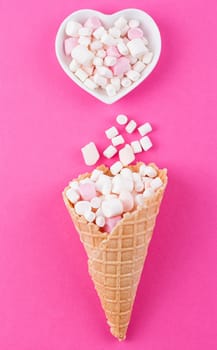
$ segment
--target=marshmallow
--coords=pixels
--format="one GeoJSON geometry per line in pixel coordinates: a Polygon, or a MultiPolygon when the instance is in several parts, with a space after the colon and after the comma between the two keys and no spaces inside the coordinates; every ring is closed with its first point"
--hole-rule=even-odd
{"type": "MultiPolygon", "coordinates": [[[[148,50],[145,45],[142,39],[141,38],[137,38],[128,42],[127,46],[132,56],[137,57],[137,58],[140,57],[145,54],[148,50]]],[[[143,63],[145,63],[144,60],[143,63]]]]}
{"type": "Polygon", "coordinates": [[[106,31],[104,27],[102,26],[98,27],[93,33],[94,38],[96,38],[98,40],[100,40],[105,33],[106,35],[106,31]]]}
{"type": "Polygon", "coordinates": [[[144,185],[142,180],[139,174],[134,172],[133,171],[134,187],[136,192],[142,192],[144,189],[144,185]]]}
{"type": "Polygon", "coordinates": [[[121,30],[117,27],[113,27],[109,28],[109,34],[114,38],[119,38],[121,35],[121,30]]]}
{"type": "Polygon", "coordinates": [[[141,176],[145,176],[146,174],[146,165],[144,164],[142,164],[139,169],[139,173],[141,176]]]}
{"type": "Polygon", "coordinates": [[[81,148],[81,150],[85,163],[85,164],[90,166],[93,165],[99,160],[100,156],[96,146],[94,142],[90,142],[90,143],[81,148]]]}
{"type": "Polygon", "coordinates": [[[79,189],[80,194],[83,200],[85,200],[89,201],[93,198],[96,197],[96,191],[94,183],[82,183],[84,184],[80,184],[79,189]]]}
{"type": "Polygon", "coordinates": [[[109,195],[111,193],[112,189],[112,183],[110,180],[110,182],[103,184],[101,191],[102,194],[105,195],[109,195]]]}
{"type": "Polygon", "coordinates": [[[100,208],[101,203],[102,199],[101,198],[97,196],[97,197],[92,198],[90,202],[92,208],[96,209],[100,208]]]}
{"type": "Polygon", "coordinates": [[[90,44],[91,40],[90,37],[80,36],[79,40],[78,38],[78,43],[83,46],[87,46],[86,47],[90,44]]]}
{"type": "Polygon", "coordinates": [[[87,65],[92,61],[94,56],[92,52],[86,47],[81,45],[77,45],[72,51],[71,54],[72,58],[73,58],[79,63],[83,65],[87,65]]]}
{"type": "Polygon", "coordinates": [[[69,56],[71,53],[72,49],[76,46],[77,46],[78,42],[78,39],[73,37],[71,37],[64,40],[64,50],[66,55],[69,56]]]}
{"type": "Polygon", "coordinates": [[[125,88],[129,87],[132,83],[130,79],[125,77],[121,79],[121,85],[125,88]]]}
{"type": "Polygon", "coordinates": [[[120,89],[120,85],[121,87],[120,80],[118,77],[115,77],[111,79],[111,83],[114,87],[117,93],[120,89]]]}
{"type": "Polygon", "coordinates": [[[96,190],[102,193],[103,187],[106,188],[106,187],[109,188],[111,183],[112,183],[111,177],[108,176],[104,174],[100,174],[98,178],[95,185],[96,186],[96,190]]]}
{"type": "Polygon", "coordinates": [[[123,137],[121,136],[123,135],[120,135],[116,136],[111,139],[113,146],[117,146],[121,144],[125,144],[123,143],[125,142],[123,137]]]}
{"type": "Polygon", "coordinates": [[[96,57],[105,58],[106,56],[106,51],[103,49],[99,49],[101,50],[98,50],[96,54],[98,56],[96,57]]]}
{"type": "Polygon", "coordinates": [[[108,84],[106,87],[106,89],[107,95],[111,97],[116,95],[116,89],[115,88],[112,84],[108,84]]]}
{"type": "Polygon", "coordinates": [[[102,207],[101,205],[102,211],[103,213],[106,218],[110,218],[114,216],[121,215],[123,212],[123,206],[121,200],[117,198],[111,198],[113,199],[106,200],[102,202],[102,207]]]}
{"type": "Polygon", "coordinates": [[[127,125],[125,129],[128,133],[133,133],[137,126],[137,123],[133,120],[131,120],[127,125]]]}
{"type": "Polygon", "coordinates": [[[134,19],[131,19],[129,22],[129,27],[132,28],[137,28],[139,25],[140,24],[138,20],[134,19]]]}
{"type": "Polygon", "coordinates": [[[116,65],[117,59],[118,58],[111,56],[106,56],[104,60],[104,64],[107,66],[109,66],[109,67],[114,65],[115,63],[116,65]]]}
{"type": "Polygon", "coordinates": [[[89,79],[87,79],[84,81],[84,85],[91,90],[93,90],[97,88],[97,84],[95,84],[95,82],[91,79],[87,78],[89,79]]]}
{"type": "Polygon", "coordinates": [[[127,47],[123,41],[121,42],[119,42],[117,46],[118,50],[120,53],[120,54],[125,56],[126,55],[130,52],[129,51],[127,47]]]}
{"type": "Polygon", "coordinates": [[[108,68],[104,66],[98,66],[97,69],[97,71],[100,75],[109,79],[113,77],[112,71],[108,68]]]}
{"type": "Polygon", "coordinates": [[[92,75],[94,70],[93,66],[81,66],[81,68],[89,75],[87,76],[91,76],[92,75]]]}
{"type": "Polygon", "coordinates": [[[78,33],[81,27],[82,27],[80,23],[79,23],[71,20],[67,22],[65,31],[67,35],[72,36],[78,36],[78,33]]]}
{"type": "Polygon", "coordinates": [[[81,27],[78,32],[80,36],[90,36],[92,33],[92,29],[89,27],[81,27]]]}
{"type": "Polygon", "coordinates": [[[128,78],[134,82],[138,80],[140,77],[140,73],[137,73],[139,72],[133,70],[129,70],[126,75],[127,75],[128,78]]]}
{"type": "Polygon", "coordinates": [[[69,184],[69,187],[77,191],[78,191],[79,185],[78,181],[73,181],[75,180],[71,181],[69,184]]]}
{"type": "Polygon", "coordinates": [[[139,61],[138,61],[134,64],[133,69],[133,70],[139,73],[141,73],[145,68],[145,64],[143,62],[139,61]]]}
{"type": "Polygon", "coordinates": [[[147,189],[151,187],[150,185],[152,181],[152,178],[147,177],[143,177],[143,182],[146,190],[147,189]]]}
{"type": "Polygon", "coordinates": [[[114,75],[118,76],[122,76],[125,73],[130,70],[130,66],[129,59],[126,57],[122,57],[118,59],[117,62],[112,68],[114,75]]]}
{"type": "Polygon", "coordinates": [[[157,177],[151,181],[150,186],[152,189],[156,190],[160,188],[163,184],[162,180],[158,177],[157,177]]]}
{"type": "MultiPolygon", "coordinates": [[[[121,29],[121,36],[124,37],[126,35],[129,29],[129,26],[127,25],[121,29]]],[[[125,39],[126,38],[124,38],[124,39],[125,39]]]]}
{"type": "Polygon", "coordinates": [[[133,65],[137,62],[139,62],[137,58],[132,56],[129,56],[130,63],[133,65]]]}
{"type": "Polygon", "coordinates": [[[133,178],[132,171],[128,168],[123,168],[121,171],[121,175],[124,177],[129,178],[127,179],[132,179],[133,178]]]}
{"type": "Polygon", "coordinates": [[[133,141],[131,142],[131,146],[133,150],[133,151],[135,154],[138,153],[142,152],[142,148],[140,142],[136,140],[137,141],[133,141]]]}
{"type": "Polygon", "coordinates": [[[114,23],[115,27],[119,28],[120,29],[124,28],[127,24],[127,20],[123,17],[119,17],[114,23]]]}
{"type": "Polygon", "coordinates": [[[148,136],[144,136],[144,137],[140,139],[140,142],[143,149],[145,151],[149,150],[152,146],[152,143],[149,137],[148,136]]]}
{"type": "Polygon", "coordinates": [[[150,188],[146,189],[143,193],[143,197],[145,198],[149,198],[154,194],[154,190],[150,188]]]}
{"type": "Polygon", "coordinates": [[[128,35],[129,40],[132,40],[138,38],[142,38],[143,36],[143,31],[139,28],[130,28],[128,31],[127,35],[128,35]]]}
{"type": "Polygon", "coordinates": [[[116,217],[108,218],[106,219],[105,232],[106,232],[110,233],[117,224],[121,219],[121,216],[114,216],[116,217]]]}
{"type": "Polygon", "coordinates": [[[103,172],[100,170],[96,169],[95,168],[91,174],[90,179],[95,182],[95,180],[96,182],[98,178],[103,172]]]}
{"type": "Polygon", "coordinates": [[[74,204],[79,200],[80,196],[77,191],[72,188],[69,188],[66,192],[66,196],[69,201],[74,204]]]}
{"type": "Polygon", "coordinates": [[[96,217],[95,213],[94,213],[91,211],[86,211],[84,214],[85,219],[89,222],[93,222],[94,221],[96,217]]]}
{"type": "Polygon", "coordinates": [[[104,216],[97,216],[96,219],[96,225],[100,227],[104,227],[105,225],[105,220],[104,216]]]}
{"type": "Polygon", "coordinates": [[[90,47],[92,51],[95,51],[101,49],[103,45],[100,41],[96,40],[95,40],[91,43],[90,47]]]}
{"type": "Polygon", "coordinates": [[[153,178],[157,176],[157,172],[156,169],[151,166],[146,166],[145,168],[144,175],[149,177],[153,178]]]}
{"type": "Polygon", "coordinates": [[[116,46],[110,46],[109,48],[108,46],[107,52],[106,50],[108,56],[112,56],[118,58],[121,56],[116,46]]]}
{"type": "Polygon", "coordinates": [[[101,37],[101,39],[102,43],[109,46],[112,46],[116,44],[116,41],[114,37],[106,33],[101,37]]]}
{"type": "Polygon", "coordinates": [[[134,199],[131,193],[127,191],[122,191],[119,196],[119,198],[121,201],[123,205],[123,209],[125,212],[130,211],[133,209],[134,205],[134,199]]]}
{"type": "Polygon", "coordinates": [[[132,147],[128,144],[126,144],[125,147],[122,148],[119,152],[119,158],[122,164],[125,166],[129,164],[135,160],[135,156],[133,152],[132,147]]]}
{"type": "Polygon", "coordinates": [[[148,133],[152,131],[152,125],[151,127],[150,123],[146,122],[148,123],[145,123],[138,128],[138,130],[141,136],[143,136],[148,133]]]}
{"type": "Polygon", "coordinates": [[[127,116],[123,114],[119,114],[118,116],[117,114],[116,121],[119,125],[125,125],[127,123],[128,119],[128,117],[127,116]]]}
{"type": "Polygon", "coordinates": [[[84,215],[86,213],[91,211],[91,205],[89,201],[79,201],[76,203],[75,204],[74,209],[75,207],[75,212],[79,215],[84,215]]]}
{"type": "Polygon", "coordinates": [[[132,192],[132,191],[134,187],[134,183],[132,178],[129,178],[120,174],[117,174],[112,180],[112,184],[113,184],[112,188],[112,192],[116,194],[120,194],[123,191],[127,191],[132,192]]]}
{"type": "Polygon", "coordinates": [[[92,29],[96,29],[102,26],[101,22],[98,18],[93,16],[94,17],[90,17],[85,21],[84,26],[87,27],[91,28],[92,29]]]}
{"type": "Polygon", "coordinates": [[[134,197],[135,203],[139,206],[143,206],[144,204],[144,198],[143,194],[139,194],[135,195],[135,199],[134,197]]]}
{"type": "Polygon", "coordinates": [[[123,167],[122,163],[119,161],[115,162],[110,168],[110,172],[111,170],[112,175],[114,175],[118,174],[123,167]]]}
{"type": "Polygon", "coordinates": [[[146,52],[143,57],[143,63],[148,64],[152,61],[153,55],[153,53],[151,52],[146,52]]]}
{"type": "Polygon", "coordinates": [[[110,159],[111,158],[117,153],[117,150],[114,146],[110,145],[103,151],[103,154],[106,158],[110,159]]]}
{"type": "Polygon", "coordinates": [[[69,69],[73,72],[76,72],[78,70],[79,66],[78,62],[74,59],[73,59],[69,65],[69,69]]]}
{"type": "Polygon", "coordinates": [[[102,76],[97,73],[95,75],[94,73],[93,79],[96,84],[104,88],[107,84],[107,78],[106,78],[102,76]]]}
{"type": "Polygon", "coordinates": [[[94,57],[93,62],[94,65],[97,66],[102,66],[103,64],[103,59],[99,57],[95,56],[97,57],[94,57]]]}
{"type": "Polygon", "coordinates": [[[116,127],[111,127],[105,131],[105,133],[108,139],[111,139],[118,135],[118,131],[116,127]]]}
{"type": "Polygon", "coordinates": [[[80,68],[76,70],[78,71],[75,72],[75,76],[80,80],[83,82],[85,81],[88,76],[88,75],[85,71],[80,68]]]}

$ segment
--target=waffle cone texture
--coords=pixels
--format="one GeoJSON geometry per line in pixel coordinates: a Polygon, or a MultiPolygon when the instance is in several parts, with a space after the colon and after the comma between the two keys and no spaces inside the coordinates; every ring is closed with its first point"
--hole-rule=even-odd
{"type": "MultiPolygon", "coordinates": [[[[76,214],[74,207],[69,201],[66,196],[66,192],[69,187],[65,188],[63,194],[63,198],[66,206],[88,256],[88,269],[106,316],[107,322],[113,335],[120,340],[124,340],[126,335],[138,286],[155,224],[156,219],[167,183],[167,169],[159,170],[154,163],[151,164],[157,171],[159,176],[163,182],[163,186],[150,198],[146,199],[144,205],[129,213],[125,213],[123,217],[110,233],[102,232],[96,224],[87,222],[84,217],[76,214]]],[[[138,163],[133,166],[129,166],[130,169],[137,172],[142,163],[138,163]]],[[[101,170],[107,175],[111,175],[106,167],[103,165],[97,168],[101,170]]],[[[75,180],[80,180],[90,176],[91,174],[87,173],[80,176],[75,180]]]]}

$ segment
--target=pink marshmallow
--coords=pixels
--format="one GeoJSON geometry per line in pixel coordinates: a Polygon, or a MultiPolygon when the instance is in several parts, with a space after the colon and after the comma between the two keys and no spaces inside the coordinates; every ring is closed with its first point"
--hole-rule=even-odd
{"type": "Polygon", "coordinates": [[[110,233],[116,225],[121,219],[123,217],[119,216],[113,216],[115,217],[108,218],[106,219],[106,223],[104,227],[104,231],[110,233]]]}
{"type": "Polygon", "coordinates": [[[117,58],[121,57],[121,56],[116,46],[112,46],[108,47],[107,51],[107,55],[110,56],[117,57],[117,58]]]}
{"type": "Polygon", "coordinates": [[[130,41],[131,40],[138,38],[142,38],[144,33],[143,32],[140,28],[132,28],[130,29],[129,30],[127,34],[130,41]]]}
{"type": "Polygon", "coordinates": [[[116,64],[112,67],[113,73],[113,74],[117,76],[121,76],[125,73],[129,71],[131,68],[129,59],[126,57],[122,57],[120,58],[119,58],[116,64]]]}
{"type": "Polygon", "coordinates": [[[101,26],[102,26],[102,24],[100,20],[96,17],[90,17],[85,21],[84,26],[84,27],[93,28],[91,29],[96,29],[101,26]]]}
{"type": "Polygon", "coordinates": [[[71,37],[66,39],[65,38],[64,45],[64,50],[66,55],[69,56],[71,53],[72,49],[78,45],[78,38],[73,37],[73,38],[71,37]]]}
{"type": "Polygon", "coordinates": [[[91,183],[83,183],[79,185],[79,191],[81,196],[83,200],[89,201],[93,198],[96,197],[96,192],[95,185],[91,183]]]}

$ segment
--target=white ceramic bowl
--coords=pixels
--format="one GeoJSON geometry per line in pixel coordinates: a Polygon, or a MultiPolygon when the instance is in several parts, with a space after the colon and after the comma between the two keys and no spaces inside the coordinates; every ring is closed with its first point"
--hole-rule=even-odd
{"type": "Polygon", "coordinates": [[[140,84],[144,81],[153,70],[158,62],[161,50],[161,38],[159,30],[154,20],[148,14],[143,11],[136,9],[125,9],[121,11],[117,12],[113,14],[104,14],[100,12],[93,10],[88,9],[84,9],[72,13],[68,17],[64,19],[59,28],[56,37],[55,45],[56,55],[59,62],[62,68],[69,77],[78,85],[84,90],[106,104],[111,104],[117,101],[136,88],[140,84]],[[154,54],[153,58],[151,62],[142,73],[140,79],[135,82],[128,88],[121,88],[119,92],[115,96],[109,97],[103,89],[93,90],[93,91],[89,89],[70,71],[69,66],[70,58],[65,55],[63,47],[63,42],[66,37],[65,32],[66,23],[70,20],[77,21],[83,23],[87,18],[92,16],[97,16],[107,28],[111,26],[118,17],[123,16],[128,20],[131,19],[138,19],[145,34],[149,42],[149,48],[154,54]]]}

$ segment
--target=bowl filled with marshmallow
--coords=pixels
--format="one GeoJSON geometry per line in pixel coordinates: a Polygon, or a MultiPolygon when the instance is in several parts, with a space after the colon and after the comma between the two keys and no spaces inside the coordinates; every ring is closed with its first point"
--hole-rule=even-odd
{"type": "Polygon", "coordinates": [[[73,13],[66,18],[61,24],[57,33],[55,46],[57,59],[65,73],[80,87],[104,103],[111,104],[115,102],[130,92],[146,79],[155,67],[159,59],[161,50],[161,39],[159,30],[153,19],[146,12],[136,9],[126,9],[110,15],[93,10],[80,10],[73,13]]]}

